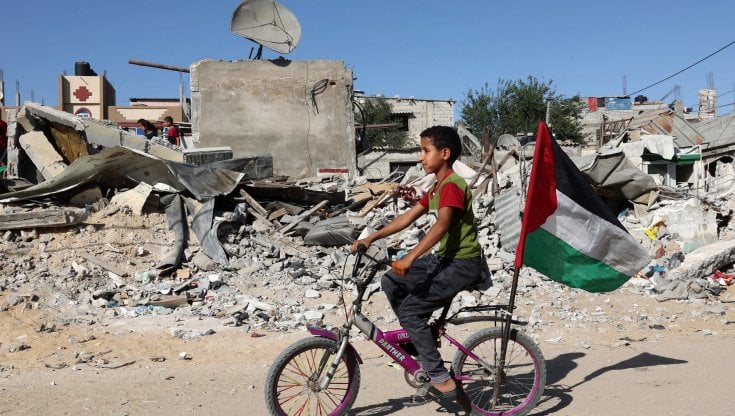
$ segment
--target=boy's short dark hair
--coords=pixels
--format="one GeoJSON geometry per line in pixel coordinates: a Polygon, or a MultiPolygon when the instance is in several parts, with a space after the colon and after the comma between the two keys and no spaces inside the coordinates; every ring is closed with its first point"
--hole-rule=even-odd
{"type": "Polygon", "coordinates": [[[447,162],[451,166],[460,155],[461,151],[461,141],[459,135],[452,127],[446,126],[433,126],[426,129],[420,133],[420,138],[428,138],[436,148],[440,150],[446,148],[450,148],[450,156],[447,162]]]}
{"type": "Polygon", "coordinates": [[[163,119],[163,121],[168,122],[173,124],[173,118],[170,116],[165,116],[163,119]]]}

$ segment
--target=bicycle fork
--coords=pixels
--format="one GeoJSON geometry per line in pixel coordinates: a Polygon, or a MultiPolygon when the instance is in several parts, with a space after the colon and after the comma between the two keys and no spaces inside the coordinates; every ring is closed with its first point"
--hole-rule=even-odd
{"type": "MultiPolygon", "coordinates": [[[[339,343],[339,347],[326,374],[320,380],[319,385],[319,389],[324,389],[330,384],[343,355],[349,346],[349,330],[354,325],[362,332],[372,340],[377,329],[369,319],[360,313],[359,309],[353,309],[347,322],[344,327],[344,333],[341,333],[338,339],[339,343]]],[[[362,363],[362,361],[353,347],[350,351],[355,354],[359,362],[362,363]]],[[[323,356],[323,360],[327,358],[323,356]]],[[[318,372],[321,374],[321,370],[318,372]]]]}
{"type": "MultiPolygon", "coordinates": [[[[334,357],[330,366],[326,373],[319,383],[319,390],[323,390],[330,384],[332,379],[336,372],[336,370],[347,347],[348,343],[348,336],[341,336],[338,350],[334,357]]],[[[320,362],[319,369],[319,373],[317,376],[317,380],[319,378],[328,358],[326,354],[322,358],[320,362]]]]}

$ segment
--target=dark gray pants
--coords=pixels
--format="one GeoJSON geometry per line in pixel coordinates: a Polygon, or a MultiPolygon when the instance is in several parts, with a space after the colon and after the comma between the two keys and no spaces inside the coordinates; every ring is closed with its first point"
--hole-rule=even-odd
{"type": "Polygon", "coordinates": [[[432,382],[439,383],[446,381],[450,377],[437,348],[435,339],[428,324],[433,312],[449,304],[457,293],[480,283],[482,266],[481,256],[468,259],[441,258],[428,254],[416,260],[405,277],[401,277],[390,271],[383,276],[381,284],[401,325],[408,333],[419,355],[423,368],[431,378],[432,382]]]}

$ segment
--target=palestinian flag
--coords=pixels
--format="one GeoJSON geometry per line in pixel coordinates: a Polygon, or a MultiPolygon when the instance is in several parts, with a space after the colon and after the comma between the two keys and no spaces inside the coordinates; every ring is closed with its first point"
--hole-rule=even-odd
{"type": "Polygon", "coordinates": [[[538,130],[534,158],[515,262],[517,270],[522,264],[532,267],[555,281],[592,292],[605,292],[615,290],[649,263],[648,253],[626,230],[565,153],[551,137],[547,125],[541,121],[538,130]]]}

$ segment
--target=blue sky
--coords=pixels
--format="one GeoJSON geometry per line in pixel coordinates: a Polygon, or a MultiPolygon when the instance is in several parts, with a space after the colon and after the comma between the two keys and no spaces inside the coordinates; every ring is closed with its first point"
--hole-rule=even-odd
{"type": "MultiPolygon", "coordinates": [[[[665,2],[621,0],[609,1],[536,0],[492,1],[279,0],[299,19],[303,33],[297,49],[283,57],[296,60],[339,60],[354,71],[355,88],[376,95],[457,100],[460,106],[468,89],[480,89],[486,82],[493,89],[499,79],[519,80],[531,75],[543,81],[552,81],[559,95],[622,96],[625,76],[628,94],[669,76],[735,40],[735,3],[730,0],[699,2],[672,0],[665,2]]],[[[16,79],[20,82],[21,102],[33,98],[48,105],[58,105],[58,77],[65,70],[73,76],[75,61],[87,61],[98,74],[105,73],[116,89],[118,105],[127,105],[130,97],[178,97],[179,73],[128,64],[129,58],[183,67],[202,59],[229,60],[247,59],[255,43],[229,32],[229,22],[238,0],[124,0],[78,0],[71,2],[52,0],[1,1],[0,12],[2,23],[0,67],[3,71],[7,106],[15,104],[16,79]]],[[[651,100],[660,99],[679,84],[685,104],[696,108],[697,90],[707,87],[707,74],[711,72],[720,97],[719,106],[735,102],[735,44],[666,82],[641,92],[651,100]]],[[[271,59],[280,55],[265,48],[262,58],[271,59]]],[[[731,112],[732,105],[718,109],[723,113],[731,112]]],[[[188,95],[188,75],[184,74],[185,89],[188,95]]]]}

